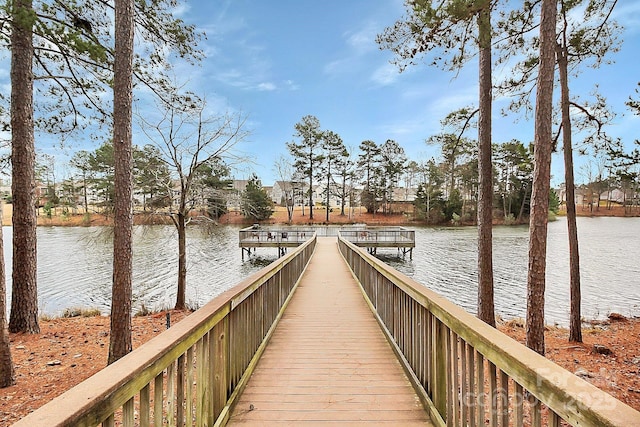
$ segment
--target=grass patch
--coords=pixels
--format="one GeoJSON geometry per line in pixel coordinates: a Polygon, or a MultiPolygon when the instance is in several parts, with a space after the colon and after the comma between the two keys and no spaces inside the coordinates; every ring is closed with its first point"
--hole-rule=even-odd
{"type": "Polygon", "coordinates": [[[101,311],[96,308],[66,308],[62,313],[60,317],[63,318],[86,317],[92,317],[101,316],[101,311]]]}

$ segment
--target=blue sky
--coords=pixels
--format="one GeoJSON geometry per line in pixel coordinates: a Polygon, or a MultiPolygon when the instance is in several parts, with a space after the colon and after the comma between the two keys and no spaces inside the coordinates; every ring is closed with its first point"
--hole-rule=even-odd
{"type": "MultiPolygon", "coordinates": [[[[439,149],[425,145],[425,139],[441,131],[440,120],[453,110],[473,103],[477,98],[477,66],[473,62],[456,76],[426,65],[412,66],[401,74],[390,62],[392,52],[379,50],[374,37],[403,15],[404,7],[401,0],[346,0],[300,1],[215,0],[188,2],[183,12],[185,21],[195,23],[207,33],[208,38],[203,44],[208,59],[190,75],[192,84],[207,93],[207,98],[220,106],[248,114],[252,135],[240,149],[254,156],[255,162],[251,167],[263,180],[263,185],[271,185],[276,176],[272,167],[278,155],[287,153],[285,142],[293,140],[294,126],[305,115],[315,115],[323,128],[338,133],[347,146],[357,147],[362,140],[370,139],[380,144],[391,138],[405,148],[409,158],[417,160],[438,156],[439,149]]],[[[611,57],[616,63],[582,73],[575,90],[589,91],[595,82],[619,114],[609,132],[631,143],[638,135],[639,120],[625,109],[624,103],[634,92],[640,77],[637,65],[640,43],[640,2],[622,1],[617,5],[616,18],[625,28],[621,51],[611,57]]],[[[494,105],[493,136],[494,142],[504,142],[516,138],[526,143],[533,139],[533,122],[524,120],[514,123],[514,117],[501,117],[499,110],[506,105],[506,100],[498,100],[494,105]]],[[[563,181],[561,154],[553,158],[554,185],[563,181]]],[[[247,171],[238,171],[238,178],[246,177],[247,171]]],[[[504,69],[496,69],[495,74],[509,72],[504,69]]],[[[588,159],[577,159],[578,165],[588,159]]]]}
{"type": "MultiPolygon", "coordinates": [[[[374,38],[403,15],[404,8],[402,0],[201,0],[184,2],[177,12],[186,22],[195,24],[208,35],[201,46],[207,57],[199,67],[178,66],[178,75],[220,112],[227,110],[246,113],[251,136],[237,148],[253,158],[253,163],[235,173],[236,178],[244,179],[254,170],[262,179],[264,185],[272,185],[277,176],[273,165],[280,155],[287,154],[286,143],[293,140],[294,126],[304,115],[315,115],[323,128],[338,133],[347,146],[356,148],[361,141],[370,139],[380,144],[392,138],[404,148],[409,158],[417,161],[439,156],[439,149],[425,144],[427,138],[441,131],[440,120],[450,112],[475,102],[477,98],[477,64],[471,63],[456,75],[425,65],[410,66],[402,75],[390,62],[392,52],[379,50],[374,38]]],[[[620,0],[614,16],[625,28],[622,50],[610,58],[616,63],[582,73],[575,91],[589,92],[595,82],[619,114],[609,132],[630,143],[638,138],[640,119],[626,111],[624,103],[634,92],[640,79],[637,65],[640,43],[640,1],[620,0]]],[[[524,120],[514,123],[514,117],[502,117],[499,110],[507,104],[505,99],[495,101],[493,117],[493,142],[505,142],[515,138],[527,143],[533,139],[533,122],[524,120]]],[[[562,155],[556,154],[553,160],[553,186],[563,182],[562,155]]],[[[134,144],[143,145],[148,142],[140,133],[134,133],[134,144]]],[[[577,181],[582,181],[579,165],[589,159],[577,158],[577,181]]],[[[73,148],[95,149],[76,142],[73,148]]],[[[507,68],[495,69],[494,74],[508,73],[507,68]]],[[[8,78],[8,66],[2,73],[8,78]]]]}

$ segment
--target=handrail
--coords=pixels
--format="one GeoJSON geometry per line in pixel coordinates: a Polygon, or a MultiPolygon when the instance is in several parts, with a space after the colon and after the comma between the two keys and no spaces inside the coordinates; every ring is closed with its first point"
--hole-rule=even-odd
{"type": "Polygon", "coordinates": [[[560,426],[562,421],[574,426],[640,426],[640,413],[606,393],[486,324],[436,293],[378,260],[345,239],[339,237],[339,248],[361,286],[370,305],[436,425],[457,426],[542,425],[544,419],[552,426],[560,426]]]}
{"type": "Polygon", "coordinates": [[[167,425],[171,426],[224,424],[235,398],[242,389],[290,298],[315,248],[316,239],[314,235],[307,242],[246,279],[214,299],[197,311],[119,360],[14,424],[15,427],[62,426],[114,426],[116,422],[126,427],[131,426],[167,425]]]}
{"type": "Polygon", "coordinates": [[[362,244],[382,243],[386,244],[391,243],[403,244],[403,245],[415,247],[415,231],[402,228],[391,229],[389,228],[366,228],[368,229],[356,230],[340,230],[339,235],[344,239],[357,245],[362,244]]]}

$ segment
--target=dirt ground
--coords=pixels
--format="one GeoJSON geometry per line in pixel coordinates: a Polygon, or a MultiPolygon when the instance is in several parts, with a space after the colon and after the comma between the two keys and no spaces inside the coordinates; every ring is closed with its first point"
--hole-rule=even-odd
{"type": "MultiPolygon", "coordinates": [[[[104,316],[53,319],[41,321],[41,335],[10,334],[11,348],[16,371],[16,385],[0,390],[0,426],[9,426],[24,416],[95,373],[106,365],[109,341],[109,318],[104,316]]],[[[579,344],[567,342],[568,333],[565,329],[549,328],[546,333],[547,357],[640,411],[640,319],[621,320],[584,328],[584,343],[579,344]],[[611,353],[607,355],[594,352],[595,344],[605,346],[611,353]]],[[[133,340],[135,349],[165,329],[166,311],[133,319],[133,340]]],[[[501,330],[519,341],[524,341],[524,330],[520,322],[512,320],[500,326],[501,330]]],[[[190,313],[171,311],[171,322],[176,323],[190,313]]]]}
{"type": "MultiPolygon", "coordinates": [[[[10,342],[15,371],[16,385],[0,390],[0,426],[9,426],[31,412],[94,374],[106,366],[108,353],[110,320],[107,316],[57,318],[40,322],[41,331],[40,335],[10,334],[10,342]]],[[[133,318],[132,337],[134,349],[166,329],[166,311],[161,313],[133,318]]],[[[172,325],[183,319],[190,312],[176,311],[169,311],[172,325]]]]}

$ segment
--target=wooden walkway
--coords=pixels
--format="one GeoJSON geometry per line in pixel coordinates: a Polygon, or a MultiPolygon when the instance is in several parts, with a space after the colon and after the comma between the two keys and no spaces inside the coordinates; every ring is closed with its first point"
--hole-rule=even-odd
{"type": "Polygon", "coordinates": [[[318,238],[316,251],[301,281],[272,338],[231,415],[229,425],[339,425],[430,425],[428,417],[396,357],[364,300],[357,284],[339,253],[335,237],[318,238]]]}

